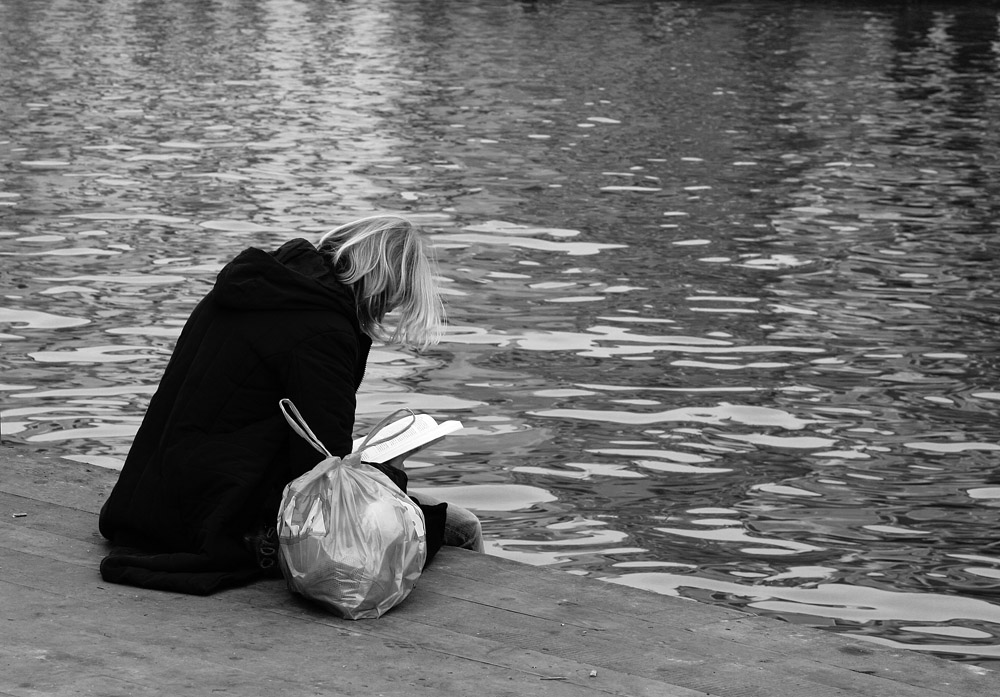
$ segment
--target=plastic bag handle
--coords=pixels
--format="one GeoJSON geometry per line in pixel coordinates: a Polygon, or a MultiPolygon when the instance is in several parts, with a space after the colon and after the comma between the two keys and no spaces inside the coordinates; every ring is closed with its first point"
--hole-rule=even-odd
{"type": "Polygon", "coordinates": [[[290,399],[284,398],[279,401],[279,406],[286,420],[293,430],[304,439],[315,449],[329,458],[333,457],[332,455],[313,432],[290,399]]]}
{"type": "MultiPolygon", "coordinates": [[[[395,411],[382,419],[368,434],[356,452],[360,453],[366,448],[376,446],[402,434],[415,422],[416,416],[414,412],[406,407],[395,411]],[[412,419],[403,429],[382,438],[373,440],[374,436],[385,426],[396,420],[400,413],[408,413],[412,419]]],[[[284,398],[279,401],[279,407],[291,428],[315,449],[328,458],[334,457],[309,427],[300,413],[290,399],[284,398]]]]}
{"type": "Polygon", "coordinates": [[[397,437],[405,433],[408,428],[415,423],[416,415],[413,411],[407,408],[400,408],[388,415],[378,422],[369,432],[365,439],[355,452],[361,452],[369,447],[373,447],[397,437]],[[409,414],[411,418],[409,423],[403,428],[398,431],[380,439],[373,440],[373,437],[383,428],[396,420],[398,415],[402,413],[409,414]]]}

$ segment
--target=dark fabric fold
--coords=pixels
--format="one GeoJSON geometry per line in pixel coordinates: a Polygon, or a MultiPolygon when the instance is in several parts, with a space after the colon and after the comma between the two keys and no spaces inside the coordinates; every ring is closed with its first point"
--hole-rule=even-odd
{"type": "Polygon", "coordinates": [[[416,501],[424,515],[426,528],[427,556],[424,567],[426,568],[443,545],[445,525],[448,504],[444,502],[430,506],[423,505],[416,501]]]}
{"type": "Polygon", "coordinates": [[[124,551],[113,551],[103,559],[100,565],[100,574],[105,581],[157,590],[196,595],[209,595],[221,590],[244,585],[264,577],[265,573],[261,568],[246,567],[231,569],[216,569],[212,559],[201,555],[187,553],[145,554],[134,550],[124,551]]]}

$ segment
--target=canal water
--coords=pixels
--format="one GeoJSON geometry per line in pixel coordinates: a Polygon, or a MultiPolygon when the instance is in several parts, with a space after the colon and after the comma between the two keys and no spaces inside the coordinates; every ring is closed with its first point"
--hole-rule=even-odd
{"type": "Polygon", "coordinates": [[[996,3],[788,2],[421,0],[0,0],[0,392],[4,447],[32,447],[93,467],[119,468],[185,318],[227,260],[248,245],[269,249],[371,212],[401,212],[424,226],[436,244],[451,322],[445,341],[424,354],[377,346],[360,397],[359,431],[401,404],[463,421],[466,429],[410,464],[412,484],[473,508],[483,518],[490,553],[985,665],[1000,658],[1000,368],[999,364],[1000,38],[996,3]]]}

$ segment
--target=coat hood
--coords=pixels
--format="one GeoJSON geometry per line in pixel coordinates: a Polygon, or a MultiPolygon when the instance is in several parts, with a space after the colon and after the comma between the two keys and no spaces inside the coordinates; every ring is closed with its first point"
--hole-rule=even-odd
{"type": "Polygon", "coordinates": [[[261,310],[299,310],[338,311],[357,325],[357,314],[353,290],[338,280],[328,259],[305,239],[293,239],[271,253],[255,248],[244,250],[221,270],[217,278],[213,293],[217,301],[227,308],[246,311],[261,310]]]}

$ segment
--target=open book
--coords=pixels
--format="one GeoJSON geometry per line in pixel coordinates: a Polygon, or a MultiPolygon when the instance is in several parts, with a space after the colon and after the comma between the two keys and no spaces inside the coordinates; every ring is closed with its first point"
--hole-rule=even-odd
{"type": "MultiPolygon", "coordinates": [[[[383,427],[376,433],[372,434],[371,442],[377,442],[389,436],[393,436],[384,442],[368,446],[362,454],[361,460],[370,463],[384,463],[402,454],[420,449],[462,428],[462,424],[456,420],[449,420],[438,423],[431,415],[420,413],[412,416],[409,414],[383,427]]],[[[354,440],[352,450],[357,451],[366,438],[362,437],[354,440]]]]}

